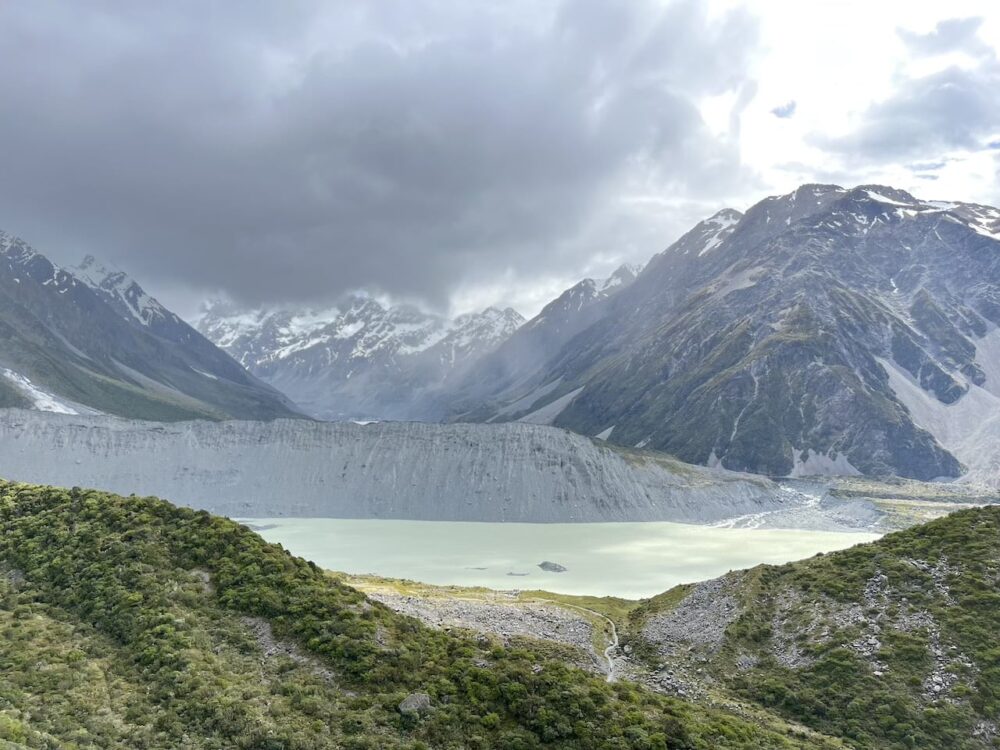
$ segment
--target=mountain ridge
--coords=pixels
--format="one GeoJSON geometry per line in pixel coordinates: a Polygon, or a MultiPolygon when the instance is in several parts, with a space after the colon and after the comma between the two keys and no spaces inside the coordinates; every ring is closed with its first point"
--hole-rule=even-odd
{"type": "Polygon", "coordinates": [[[121,271],[102,275],[93,261],[81,271],[82,279],[52,263],[21,239],[0,231],[0,375],[0,404],[85,413],[99,412],[156,419],[297,416],[296,412],[281,394],[247,374],[236,362],[155,300],[121,271]]]}
{"type": "Polygon", "coordinates": [[[282,391],[315,417],[330,419],[434,419],[431,398],[448,379],[463,371],[468,364],[506,339],[525,320],[515,310],[490,307],[449,319],[406,305],[388,306],[367,295],[352,294],[335,307],[319,310],[268,309],[245,310],[210,303],[197,323],[199,330],[255,374],[282,391]]]}
{"type": "Polygon", "coordinates": [[[919,200],[907,193],[883,186],[805,185],[786,195],[766,198],[741,215],[734,211],[702,222],[653,259],[628,289],[609,303],[602,317],[566,342],[542,373],[524,374],[518,387],[497,389],[471,408],[460,404],[453,419],[514,420],[554,404],[551,423],[591,435],[608,432],[613,443],[661,448],[691,462],[778,475],[793,474],[805,466],[834,473],[898,474],[923,479],[972,473],[987,478],[997,458],[956,449],[942,426],[914,418],[917,409],[912,395],[894,387],[879,358],[893,360],[936,402],[946,406],[981,388],[991,396],[1000,373],[993,355],[992,332],[1000,322],[999,210],[984,206],[919,200]]]}

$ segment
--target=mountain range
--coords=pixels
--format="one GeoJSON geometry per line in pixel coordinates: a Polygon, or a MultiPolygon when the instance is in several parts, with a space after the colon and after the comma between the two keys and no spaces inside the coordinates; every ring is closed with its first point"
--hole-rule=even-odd
{"type": "Polygon", "coordinates": [[[566,343],[574,335],[597,319],[598,303],[616,294],[633,282],[640,269],[625,264],[607,279],[586,279],[566,290],[526,326],[524,317],[512,309],[489,308],[450,319],[405,305],[391,306],[362,293],[347,296],[339,305],[321,310],[245,309],[221,302],[209,303],[196,323],[197,329],[247,368],[251,373],[282,391],[309,414],[319,419],[409,420],[442,421],[450,414],[456,386],[467,381],[466,373],[485,358],[495,365],[488,373],[478,367],[475,380],[495,384],[522,371],[539,366],[546,354],[566,343]],[[513,345],[506,345],[516,331],[523,329],[513,345]]]}
{"type": "Polygon", "coordinates": [[[245,310],[217,302],[208,305],[197,323],[198,329],[255,375],[285,393],[312,416],[323,419],[435,419],[429,399],[448,379],[461,374],[468,365],[509,337],[525,320],[515,310],[491,308],[449,319],[406,305],[388,306],[367,295],[353,294],[336,306],[320,310],[257,309],[245,310]]]}
{"type": "Polygon", "coordinates": [[[103,267],[89,256],[76,268],[59,268],[18,237],[0,232],[0,406],[15,406],[67,413],[102,413],[158,420],[235,417],[257,419],[300,415],[285,396],[257,379],[171,311],[163,307],[122,271],[103,267]]]}
{"type": "Polygon", "coordinates": [[[690,462],[775,475],[831,473],[895,474],[922,479],[970,475],[995,482],[1000,459],[1000,210],[983,205],[920,200],[905,192],[882,186],[805,185],[790,194],[765,199],[742,214],[728,209],[704,221],[650,261],[634,282],[588,311],[586,324],[529,366],[513,366],[504,378],[495,378],[505,351],[516,351],[542,329],[563,330],[543,314],[520,329],[492,355],[479,361],[453,390],[453,419],[543,421],[622,444],[666,451],[690,462]]]}
{"type": "Polygon", "coordinates": [[[896,475],[923,480],[961,477],[996,486],[1000,466],[1000,209],[975,204],[924,200],[887,186],[805,185],[790,193],[765,199],[743,212],[726,209],[700,223],[641,268],[623,266],[606,280],[587,279],[566,290],[527,322],[513,309],[490,308],[453,319],[355,292],[328,309],[242,309],[222,303],[209,304],[193,328],[148,295],[126,274],[89,258],[75,268],[59,269],[16,237],[0,236],[0,404],[60,411],[100,412],[141,419],[269,418],[302,412],[321,419],[522,422],[555,425],[623,446],[667,451],[686,462],[777,476],[827,474],[896,475]]]}
{"type": "Polygon", "coordinates": [[[205,316],[199,330],[317,417],[459,421],[523,421],[556,425],[626,446],[663,450],[688,462],[771,475],[849,474],[896,475],[926,480],[961,476],[996,485],[1000,460],[1000,210],[984,205],[924,200],[892,187],[869,185],[852,188],[816,184],[761,201],[744,212],[726,208],[696,226],[642,268],[622,267],[607,281],[584,280],[566,291],[523,325],[512,310],[460,357],[439,353],[451,325],[410,310],[386,308],[365,297],[316,318],[292,312],[205,316]]]}

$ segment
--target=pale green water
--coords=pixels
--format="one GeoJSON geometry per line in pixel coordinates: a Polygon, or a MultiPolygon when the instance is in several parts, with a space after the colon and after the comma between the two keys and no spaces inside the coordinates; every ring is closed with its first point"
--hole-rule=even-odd
{"type": "Polygon", "coordinates": [[[497,589],[540,589],[573,594],[611,595],[629,598],[649,597],[681,583],[710,579],[730,571],[765,563],[783,563],[877,539],[875,534],[785,530],[730,529],[660,522],[628,523],[529,524],[284,518],[280,519],[242,519],[266,538],[328,570],[409,579],[439,585],[484,586],[497,589]],[[542,561],[552,561],[568,568],[564,573],[546,572],[537,567],[542,561]]]}

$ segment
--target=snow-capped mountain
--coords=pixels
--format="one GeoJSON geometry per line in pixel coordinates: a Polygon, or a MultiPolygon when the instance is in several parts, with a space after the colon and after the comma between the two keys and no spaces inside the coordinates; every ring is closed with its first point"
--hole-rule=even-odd
{"type": "Polygon", "coordinates": [[[209,304],[197,325],[201,332],[259,377],[284,392],[309,413],[321,418],[390,419],[434,418],[433,395],[445,381],[500,344],[524,322],[516,310],[491,308],[451,320],[408,306],[385,306],[369,296],[358,294],[329,309],[309,311],[287,310],[242,310],[220,303],[209,304]]]}
{"type": "Polygon", "coordinates": [[[287,400],[275,390],[256,380],[233,360],[147,294],[121,271],[105,271],[91,258],[75,270],[59,268],[19,238],[0,232],[0,385],[0,406],[16,406],[67,413],[103,412],[128,417],[158,419],[298,416],[287,400]]]}
{"type": "MultiPolygon", "coordinates": [[[[600,304],[598,319],[575,331],[556,350],[522,368],[517,357],[508,358],[506,375],[484,393],[479,365],[457,391],[479,395],[478,405],[459,398],[454,407],[460,419],[544,421],[626,445],[664,449],[688,461],[777,475],[821,473],[898,474],[918,478],[957,477],[970,469],[977,478],[1000,475],[1000,211],[990,206],[923,200],[889,187],[868,185],[850,189],[829,185],[806,185],[787,195],[768,198],[743,213],[727,210],[707,219],[651,261],[633,283],[600,304]]],[[[512,349],[540,321],[527,324],[495,354],[512,349]]]]}
{"type": "Polygon", "coordinates": [[[137,322],[145,326],[150,326],[159,321],[181,322],[179,318],[164,307],[155,299],[146,293],[139,284],[122,270],[101,263],[91,255],[86,255],[80,264],[67,268],[72,275],[89,286],[110,304],[123,314],[132,316],[137,322]]]}

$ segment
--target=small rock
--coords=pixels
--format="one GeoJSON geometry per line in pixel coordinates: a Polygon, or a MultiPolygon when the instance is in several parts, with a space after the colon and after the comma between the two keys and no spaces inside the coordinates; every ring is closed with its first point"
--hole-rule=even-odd
{"type": "Polygon", "coordinates": [[[557,563],[549,561],[543,561],[537,566],[541,569],[547,572],[561,573],[567,571],[567,568],[557,563]]]}
{"type": "Polygon", "coordinates": [[[402,714],[419,715],[424,715],[432,710],[430,695],[423,693],[413,693],[406,697],[399,705],[399,710],[402,714]]]}

